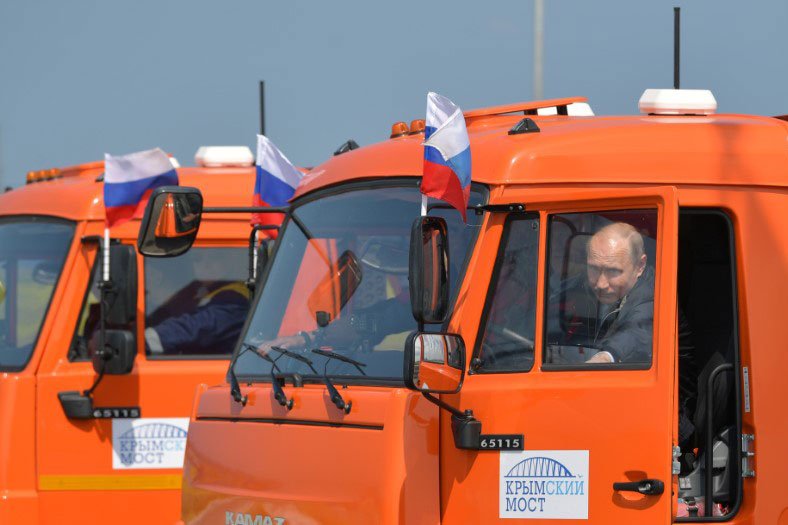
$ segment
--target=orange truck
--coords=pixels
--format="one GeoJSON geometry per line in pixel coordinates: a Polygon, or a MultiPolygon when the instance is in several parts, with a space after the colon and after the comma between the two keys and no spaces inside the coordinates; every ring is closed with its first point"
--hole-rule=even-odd
{"type": "MultiPolygon", "coordinates": [[[[102,187],[103,161],[31,173],[25,186],[0,195],[0,523],[173,523],[179,516],[182,459],[194,391],[198,383],[221,381],[247,309],[249,214],[217,214],[203,221],[196,249],[177,260],[140,258],[136,252],[139,219],[111,229],[111,287],[106,322],[107,343],[119,353],[95,368],[105,372],[100,382],[91,360],[100,326],[100,247],[104,225],[102,187]],[[214,338],[203,325],[198,333],[180,333],[180,341],[163,335],[196,326],[183,323],[214,308],[229,308],[239,320],[210,327],[222,336],[214,338]],[[162,334],[151,348],[151,335],[162,334]]],[[[237,206],[249,204],[254,181],[251,152],[245,148],[204,148],[198,156],[198,166],[177,169],[182,184],[201,187],[208,205],[237,206]]]]}
{"type": "Polygon", "coordinates": [[[640,101],[640,116],[576,116],[586,99],[566,98],[465,111],[473,161],[468,220],[441,202],[429,200],[422,218],[419,185],[423,155],[423,121],[395,124],[390,140],[338,155],[312,170],[300,186],[288,212],[235,352],[227,384],[200,387],[192,411],[183,475],[182,520],[186,524],[383,523],[539,523],[662,524],[674,522],[788,523],[786,491],[788,426],[781,408],[787,355],[779,332],[788,308],[788,221],[788,124],[785,117],[719,114],[710,91],[648,90],[640,101]]]}

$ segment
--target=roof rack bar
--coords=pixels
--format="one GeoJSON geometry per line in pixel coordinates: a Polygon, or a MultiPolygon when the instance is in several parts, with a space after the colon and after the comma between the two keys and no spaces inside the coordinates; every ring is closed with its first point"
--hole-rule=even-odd
{"type": "Polygon", "coordinates": [[[587,97],[568,97],[570,98],[552,99],[537,101],[523,102],[506,105],[497,106],[466,111],[464,115],[466,119],[478,117],[500,115],[521,112],[526,115],[535,115],[538,109],[550,108],[554,107],[558,108],[560,114],[567,114],[565,113],[560,113],[560,107],[565,108],[572,103],[587,102],[587,97]]]}

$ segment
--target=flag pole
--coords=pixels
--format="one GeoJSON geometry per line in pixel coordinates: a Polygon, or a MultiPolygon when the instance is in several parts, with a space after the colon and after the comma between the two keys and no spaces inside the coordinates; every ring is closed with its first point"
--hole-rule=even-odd
{"type": "Polygon", "coordinates": [[[252,275],[252,279],[256,281],[257,277],[258,253],[258,235],[259,231],[255,230],[253,233],[253,260],[252,275]]]}
{"type": "Polygon", "coordinates": [[[110,231],[108,227],[105,227],[104,232],[103,255],[103,281],[107,283],[110,279],[110,251],[109,247],[110,243],[110,231]]]}
{"type": "Polygon", "coordinates": [[[428,205],[428,196],[424,194],[422,194],[421,199],[421,216],[425,216],[427,215],[428,205]]]}

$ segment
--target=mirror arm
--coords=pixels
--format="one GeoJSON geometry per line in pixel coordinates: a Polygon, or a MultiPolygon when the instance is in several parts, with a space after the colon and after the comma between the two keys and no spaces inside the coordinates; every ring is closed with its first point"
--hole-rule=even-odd
{"type": "Polygon", "coordinates": [[[422,392],[423,396],[432,403],[445,410],[451,413],[455,417],[463,419],[473,419],[473,414],[472,410],[468,410],[462,411],[456,408],[449,405],[440,399],[427,392],[422,392]]]}
{"type": "Polygon", "coordinates": [[[248,207],[203,207],[202,212],[207,213],[283,213],[287,214],[289,210],[289,206],[281,207],[257,207],[252,206],[248,207]]]}
{"type": "Polygon", "coordinates": [[[484,213],[482,212],[499,213],[524,212],[526,211],[525,205],[521,203],[511,203],[507,204],[494,204],[478,205],[473,208],[478,216],[484,213]]]}
{"type": "Polygon", "coordinates": [[[102,380],[105,374],[104,371],[104,367],[102,367],[102,370],[97,376],[90,388],[84,391],[82,395],[88,397],[92,397],[92,394],[98,385],[102,380]]]}
{"type": "Polygon", "coordinates": [[[479,450],[480,447],[482,423],[474,417],[472,410],[468,409],[461,411],[451,406],[439,399],[426,392],[421,393],[426,399],[452,414],[451,419],[451,425],[454,443],[458,449],[473,450],[479,450]]]}

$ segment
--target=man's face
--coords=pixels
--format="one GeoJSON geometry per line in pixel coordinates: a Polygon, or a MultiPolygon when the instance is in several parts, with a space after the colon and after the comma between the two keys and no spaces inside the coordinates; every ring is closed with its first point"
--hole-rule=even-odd
{"type": "Polygon", "coordinates": [[[601,234],[593,236],[588,246],[587,263],[587,273],[589,285],[600,303],[607,304],[614,304],[628,294],[645,268],[646,256],[642,255],[639,261],[633,261],[630,244],[627,240],[619,237],[601,234]]]}

